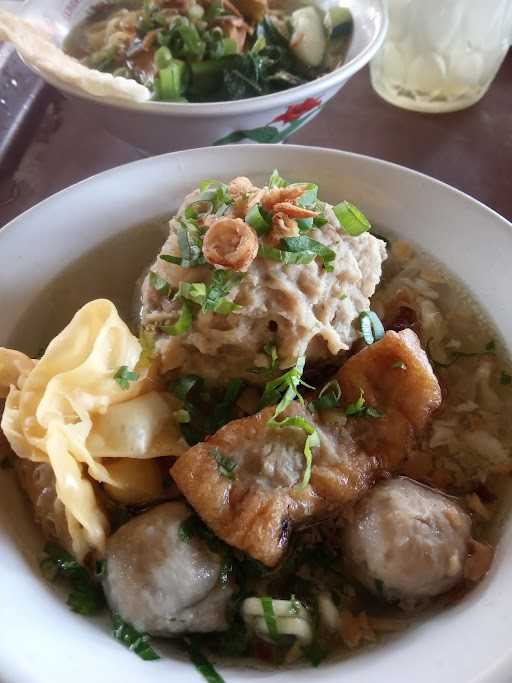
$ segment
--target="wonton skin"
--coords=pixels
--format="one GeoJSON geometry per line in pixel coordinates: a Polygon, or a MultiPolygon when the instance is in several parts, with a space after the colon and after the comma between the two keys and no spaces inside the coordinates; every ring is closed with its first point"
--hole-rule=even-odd
{"type": "Polygon", "coordinates": [[[341,408],[313,415],[294,401],[280,417],[299,416],[316,425],[321,445],[313,450],[313,464],[310,483],[303,491],[300,487],[304,469],[304,431],[296,428],[271,428],[266,425],[274,413],[274,407],[268,408],[253,416],[231,422],[206,441],[191,448],[178,459],[170,471],[177,485],[197,512],[219,537],[270,566],[276,565],[285,551],[292,524],[299,524],[317,516],[338,511],[358,500],[373,483],[377,474],[383,467],[396,469],[405,456],[414,432],[425,425],[427,414],[438,405],[439,386],[414,333],[388,333],[383,340],[362,351],[345,364],[339,374],[340,383],[349,387],[354,378],[365,380],[369,401],[377,399],[388,414],[386,418],[346,418],[341,408]],[[381,365],[383,376],[387,376],[387,365],[391,351],[411,366],[412,378],[404,370],[397,370],[393,382],[384,380],[382,394],[372,389],[373,369],[381,365]],[[215,456],[219,452],[237,465],[228,477],[223,473],[215,456]],[[415,413],[405,412],[401,396],[405,391],[416,404],[415,413]],[[382,451],[369,436],[372,427],[381,421],[380,435],[382,451]],[[363,375],[367,360],[370,371],[369,380],[363,375]],[[404,437],[398,450],[397,434],[404,437]],[[364,447],[367,442],[373,448],[371,453],[364,447]],[[366,362],[358,363],[360,355],[366,362]]]}
{"type": "Polygon", "coordinates": [[[108,539],[106,555],[106,575],[103,586],[112,610],[120,614],[122,618],[139,630],[154,635],[174,635],[182,633],[221,631],[227,628],[226,608],[233,591],[232,585],[222,586],[219,581],[222,560],[221,556],[211,551],[203,540],[195,536],[183,539],[179,533],[181,524],[190,517],[191,511],[184,503],[170,502],[158,506],[134,518],[122,526],[108,539]]]}
{"type": "Polygon", "coordinates": [[[406,607],[421,599],[430,598],[445,592],[460,582],[464,575],[464,565],[470,551],[471,519],[455,501],[438,492],[405,478],[399,478],[379,483],[358,503],[344,533],[345,553],[356,577],[370,590],[390,600],[400,600],[406,607]]]}

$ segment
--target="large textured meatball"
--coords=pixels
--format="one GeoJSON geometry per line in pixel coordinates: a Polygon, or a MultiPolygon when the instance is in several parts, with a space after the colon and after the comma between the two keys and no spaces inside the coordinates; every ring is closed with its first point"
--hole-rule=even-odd
{"type": "Polygon", "coordinates": [[[107,544],[105,590],[111,608],[139,630],[155,635],[170,635],[188,632],[201,632],[220,631],[226,628],[226,608],[233,591],[231,586],[221,586],[219,580],[222,557],[210,551],[203,541],[196,537],[180,538],[179,528],[192,512],[182,503],[173,502],[160,505],[132,519],[110,537],[107,544]]]}
{"type": "Polygon", "coordinates": [[[381,276],[381,265],[386,256],[385,243],[368,232],[355,236],[344,233],[331,206],[322,204],[322,226],[317,228],[312,222],[319,212],[297,205],[308,186],[304,184],[281,188],[256,188],[245,178],[235,180],[224,190],[228,205],[222,207],[222,219],[215,212],[214,201],[204,201],[214,190],[191,192],[171,222],[169,235],[142,286],[142,328],[155,339],[155,348],[163,371],[176,370],[184,374],[196,374],[217,383],[225,383],[231,378],[243,378],[252,383],[265,382],[265,374],[251,372],[252,368],[269,366],[265,347],[276,344],[280,368],[289,368],[302,354],[311,362],[328,361],[341,351],[347,350],[360,334],[354,322],[362,311],[370,307],[369,301],[381,276]],[[300,225],[297,221],[312,221],[302,236],[331,258],[327,266],[320,257],[289,263],[292,253],[280,251],[282,238],[298,238],[300,225]],[[260,204],[270,223],[265,234],[258,234],[243,221],[250,209],[260,204]],[[179,335],[172,327],[182,313],[182,331],[179,335]]]}
{"type": "Polygon", "coordinates": [[[441,594],[454,586],[463,578],[465,562],[468,556],[471,533],[471,520],[456,502],[437,492],[405,478],[398,478],[377,484],[356,507],[354,517],[345,530],[345,553],[355,576],[369,589],[389,600],[399,600],[403,606],[411,606],[418,601],[441,594]]]}

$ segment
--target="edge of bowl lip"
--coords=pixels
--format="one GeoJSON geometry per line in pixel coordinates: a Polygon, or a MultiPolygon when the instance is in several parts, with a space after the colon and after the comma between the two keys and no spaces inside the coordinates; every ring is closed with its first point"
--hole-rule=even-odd
{"type": "MultiPolygon", "coordinates": [[[[28,215],[39,210],[40,207],[59,200],[61,196],[74,192],[80,186],[91,182],[99,178],[105,178],[116,175],[120,170],[154,163],[154,160],[188,154],[199,155],[206,152],[215,154],[244,151],[249,153],[253,150],[266,151],[275,151],[276,146],[272,144],[265,144],[251,143],[225,145],[221,147],[202,147],[165,153],[144,158],[121,164],[94,174],[54,193],[30,207],[4,225],[0,227],[0,243],[6,232],[10,233],[28,215]]],[[[318,146],[308,146],[293,144],[288,144],[282,149],[288,149],[306,154],[310,153],[318,153],[335,157],[352,158],[372,163],[382,167],[392,169],[396,172],[405,172],[425,181],[441,186],[445,190],[455,194],[469,202],[478,210],[493,215],[503,229],[512,230],[512,222],[484,203],[461,190],[443,181],[424,173],[400,164],[368,155],[318,146]]]]}
{"type": "MultiPolygon", "coordinates": [[[[303,84],[278,92],[242,100],[195,103],[137,102],[109,97],[97,97],[76,88],[24,62],[30,69],[39,75],[49,84],[66,93],[97,104],[119,109],[159,115],[180,116],[208,116],[217,118],[221,116],[250,114],[287,105],[298,96],[307,99],[338,85],[339,87],[367,64],[381,47],[388,31],[389,19],[384,0],[373,0],[376,6],[376,14],[378,26],[375,34],[365,48],[351,60],[325,75],[303,84]]],[[[30,18],[29,6],[23,14],[23,18],[30,18]]]]}

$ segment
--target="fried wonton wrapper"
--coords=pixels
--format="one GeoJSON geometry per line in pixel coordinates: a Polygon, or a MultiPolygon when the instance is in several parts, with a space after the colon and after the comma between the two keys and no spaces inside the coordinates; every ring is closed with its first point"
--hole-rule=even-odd
{"type": "Polygon", "coordinates": [[[134,80],[90,69],[65,53],[42,34],[41,30],[27,21],[18,17],[7,11],[0,9],[0,41],[11,42],[25,61],[45,74],[94,96],[101,97],[110,97],[137,102],[143,102],[150,99],[151,95],[149,89],[134,80]]]}
{"type": "Polygon", "coordinates": [[[193,447],[181,456],[170,470],[176,484],[195,510],[220,538],[270,566],[276,566],[285,551],[292,526],[304,523],[322,515],[340,511],[360,498],[374,482],[376,476],[383,468],[396,470],[407,452],[413,434],[424,427],[428,416],[440,401],[439,386],[415,335],[408,330],[399,334],[389,332],[384,339],[352,357],[339,372],[340,383],[347,388],[347,403],[356,381],[362,381],[370,406],[375,399],[388,413],[386,418],[347,418],[340,408],[312,415],[294,401],[280,417],[302,417],[317,428],[320,444],[313,452],[313,463],[310,481],[305,488],[301,487],[304,468],[304,430],[295,427],[273,428],[268,425],[275,408],[267,408],[254,416],[231,422],[206,441],[193,447]],[[387,366],[390,356],[389,373],[394,360],[402,360],[411,371],[397,370],[390,380],[387,366]],[[367,437],[371,432],[366,423],[371,420],[372,428],[378,429],[380,443],[367,437]],[[406,437],[398,449],[396,434],[406,437]],[[377,374],[377,366],[384,381],[379,385],[377,374]],[[404,401],[403,394],[408,394],[408,401],[404,401]]]}
{"type": "MultiPolygon", "coordinates": [[[[10,387],[1,423],[1,427],[12,449],[18,457],[37,463],[48,463],[53,471],[56,493],[65,510],[72,552],[80,561],[92,549],[102,554],[109,529],[108,522],[96,495],[92,480],[112,486],[118,491],[131,486],[131,481],[123,481],[123,468],[109,468],[101,461],[106,457],[146,459],[161,455],[177,455],[185,448],[172,414],[177,407],[173,399],[158,391],[150,369],[137,366],[141,352],[140,343],[120,318],[113,304],[106,300],[97,300],[85,305],[74,317],[70,323],[49,345],[41,360],[35,362],[25,358],[21,365],[33,368],[16,376],[16,368],[20,366],[20,357],[12,356],[17,366],[2,374],[16,380],[10,387]],[[131,370],[136,367],[139,378],[122,387],[113,376],[123,366],[131,370]]],[[[2,350],[0,356],[5,360],[10,352],[2,350]]]]}

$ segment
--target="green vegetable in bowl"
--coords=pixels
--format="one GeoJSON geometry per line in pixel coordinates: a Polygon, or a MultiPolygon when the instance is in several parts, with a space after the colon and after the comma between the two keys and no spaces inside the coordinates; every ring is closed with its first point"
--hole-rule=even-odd
{"type": "Polygon", "coordinates": [[[347,8],[335,6],[326,11],[313,6],[293,8],[274,6],[270,10],[266,0],[191,0],[185,3],[171,3],[160,0],[122,0],[94,6],[86,19],[73,29],[65,44],[65,50],[91,68],[134,79],[150,89],[155,100],[174,102],[197,102],[235,100],[267,94],[297,86],[321,76],[342,63],[352,31],[352,16],[347,8]]]}

